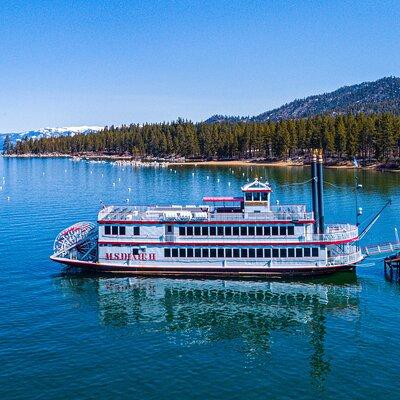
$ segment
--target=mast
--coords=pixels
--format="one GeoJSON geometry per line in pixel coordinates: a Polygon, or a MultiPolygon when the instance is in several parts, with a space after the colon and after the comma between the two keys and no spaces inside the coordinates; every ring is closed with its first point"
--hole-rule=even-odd
{"type": "Polygon", "coordinates": [[[318,152],[317,164],[318,198],[319,220],[319,233],[323,234],[324,232],[324,212],[323,189],[323,153],[322,149],[319,149],[318,152]]]}
{"type": "Polygon", "coordinates": [[[314,233],[318,233],[319,229],[319,219],[318,196],[318,191],[317,164],[317,153],[315,149],[312,149],[312,155],[311,168],[312,178],[311,182],[312,188],[312,207],[314,215],[314,233]]]}

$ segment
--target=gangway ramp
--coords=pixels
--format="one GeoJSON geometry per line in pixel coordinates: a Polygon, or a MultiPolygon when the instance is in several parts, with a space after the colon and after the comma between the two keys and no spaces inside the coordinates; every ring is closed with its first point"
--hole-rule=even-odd
{"type": "Polygon", "coordinates": [[[378,244],[367,246],[363,248],[364,253],[368,256],[372,256],[373,255],[389,253],[400,250],[400,242],[396,242],[392,243],[388,243],[378,244]]]}

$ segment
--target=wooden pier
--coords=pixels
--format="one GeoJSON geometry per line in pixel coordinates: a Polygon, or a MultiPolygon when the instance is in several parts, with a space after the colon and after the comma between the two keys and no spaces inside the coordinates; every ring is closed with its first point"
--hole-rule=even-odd
{"type": "Polygon", "coordinates": [[[384,258],[384,270],[385,278],[389,280],[394,280],[399,281],[400,279],[400,253],[396,253],[398,254],[392,256],[384,258]]]}

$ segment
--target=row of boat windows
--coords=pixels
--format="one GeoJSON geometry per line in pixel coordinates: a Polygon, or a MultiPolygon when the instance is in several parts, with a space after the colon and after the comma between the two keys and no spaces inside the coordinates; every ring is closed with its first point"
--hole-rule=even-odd
{"type": "Polygon", "coordinates": [[[294,235],[294,226],[224,226],[198,226],[194,227],[190,226],[181,226],[179,229],[179,235],[182,236],[272,236],[281,236],[294,235]]]}
{"type": "Polygon", "coordinates": [[[268,201],[268,193],[266,192],[258,193],[260,192],[256,192],[250,193],[252,192],[247,192],[245,195],[245,200],[248,201],[268,201]]]}
{"type": "Polygon", "coordinates": [[[306,248],[249,248],[190,248],[164,248],[164,257],[169,258],[171,257],[176,258],[190,258],[194,257],[209,258],[269,258],[290,258],[313,257],[318,257],[319,253],[319,248],[310,248],[306,247],[306,248]]]}
{"type": "MultiPolygon", "coordinates": [[[[126,235],[126,227],[124,226],[110,225],[106,225],[104,228],[104,234],[107,235],[118,235],[122,236],[126,235]]],[[[140,235],[140,227],[138,226],[134,226],[133,229],[133,235],[138,236],[140,235]]]]}

